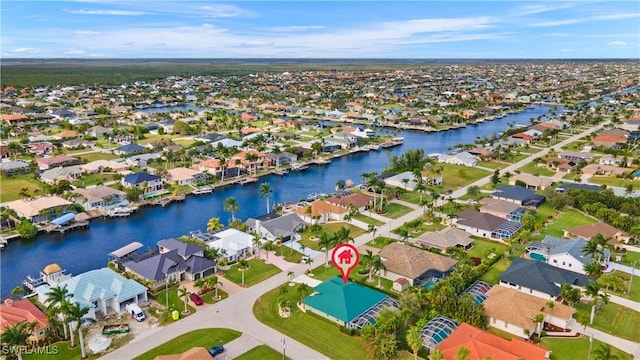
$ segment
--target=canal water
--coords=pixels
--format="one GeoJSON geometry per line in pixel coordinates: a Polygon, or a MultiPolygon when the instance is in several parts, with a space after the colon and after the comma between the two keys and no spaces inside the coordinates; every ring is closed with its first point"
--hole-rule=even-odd
{"type": "Polygon", "coordinates": [[[86,230],[78,230],[65,234],[40,234],[35,239],[11,241],[0,254],[0,294],[6,295],[28,275],[35,275],[48,264],[55,262],[72,274],[76,274],[106,266],[109,253],[133,241],[140,241],[146,248],[155,247],[159,240],[184,235],[197,230],[205,231],[208,219],[218,216],[223,223],[228,223],[231,215],[223,210],[224,199],[234,196],[241,207],[235,216],[241,219],[260,216],[266,212],[266,200],[258,196],[259,183],[269,182],[272,190],[271,204],[298,200],[314,193],[331,193],[337,181],[351,179],[356,183],[361,182],[360,174],[366,172],[381,172],[388,163],[388,156],[398,155],[410,149],[422,148],[426,154],[436,152],[446,152],[457,144],[472,143],[478,138],[489,137],[507,129],[510,123],[527,126],[532,118],[549,115],[550,106],[537,106],[516,114],[511,114],[503,118],[446,132],[428,133],[413,131],[382,130],[404,137],[404,144],[390,149],[365,153],[360,153],[332,160],[330,164],[320,166],[312,165],[307,171],[280,176],[274,175],[261,178],[257,184],[230,187],[216,190],[213,194],[196,197],[191,196],[181,203],[174,203],[167,207],[143,208],[128,218],[103,220],[95,219],[86,230]]]}

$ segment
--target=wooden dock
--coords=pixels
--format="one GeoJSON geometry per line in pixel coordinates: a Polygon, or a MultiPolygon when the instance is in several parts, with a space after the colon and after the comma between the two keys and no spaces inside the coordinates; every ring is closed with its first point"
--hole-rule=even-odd
{"type": "Polygon", "coordinates": [[[64,233],[67,231],[71,231],[77,229],[83,228],[87,228],[89,225],[89,221],[78,221],[66,225],[58,226],[53,225],[51,226],[46,227],[45,230],[48,233],[55,232],[64,233]]]}

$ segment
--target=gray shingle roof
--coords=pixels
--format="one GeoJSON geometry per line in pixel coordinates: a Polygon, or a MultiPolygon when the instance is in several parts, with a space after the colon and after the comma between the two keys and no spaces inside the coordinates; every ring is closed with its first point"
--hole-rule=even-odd
{"type": "Polygon", "coordinates": [[[554,296],[558,296],[560,292],[560,286],[565,283],[568,283],[575,286],[585,286],[593,278],[585,275],[554,267],[545,263],[539,261],[520,258],[515,258],[510,266],[500,277],[500,281],[514,284],[539,291],[554,296]]]}
{"type": "Polygon", "coordinates": [[[180,241],[172,238],[173,239],[166,239],[158,241],[158,245],[171,250],[177,250],[178,255],[182,256],[184,259],[192,255],[203,251],[204,249],[196,244],[185,242],[180,241]]]}

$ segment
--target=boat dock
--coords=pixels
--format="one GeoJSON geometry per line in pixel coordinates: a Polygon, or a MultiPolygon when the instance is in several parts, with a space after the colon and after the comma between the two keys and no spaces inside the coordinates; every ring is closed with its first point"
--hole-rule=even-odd
{"type": "Polygon", "coordinates": [[[132,213],[137,210],[137,207],[123,206],[119,206],[121,207],[116,207],[105,212],[105,216],[110,217],[128,217],[132,213]]]}
{"type": "Polygon", "coordinates": [[[165,207],[173,202],[180,202],[185,200],[185,196],[186,195],[182,194],[181,195],[171,196],[167,197],[159,198],[150,203],[153,206],[160,206],[165,207]]]}
{"type": "Polygon", "coordinates": [[[85,228],[89,226],[89,221],[78,221],[67,224],[59,226],[53,225],[48,226],[44,229],[47,233],[56,232],[64,233],[67,231],[75,230],[76,229],[85,228]]]}
{"type": "Polygon", "coordinates": [[[241,185],[243,185],[257,182],[258,181],[258,177],[246,177],[248,178],[244,178],[237,182],[241,185]]]}
{"type": "Polygon", "coordinates": [[[211,186],[205,186],[197,188],[196,188],[190,192],[190,194],[195,195],[200,195],[209,194],[213,192],[213,187],[211,186]]]}
{"type": "Polygon", "coordinates": [[[282,176],[288,173],[288,170],[284,169],[277,169],[279,170],[275,170],[272,172],[273,174],[282,176]]]}

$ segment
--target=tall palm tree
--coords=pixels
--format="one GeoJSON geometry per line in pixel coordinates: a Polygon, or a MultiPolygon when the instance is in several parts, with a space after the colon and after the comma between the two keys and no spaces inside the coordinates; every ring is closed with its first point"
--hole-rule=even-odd
{"type": "Polygon", "coordinates": [[[184,286],[178,289],[178,296],[183,298],[184,304],[184,309],[183,314],[188,314],[189,310],[188,312],[187,306],[189,295],[188,288],[187,290],[186,286],[184,286]]]}
{"type": "Polygon", "coordinates": [[[383,287],[381,285],[381,274],[382,270],[386,270],[386,267],[385,267],[381,257],[379,255],[375,255],[372,261],[372,267],[374,271],[378,276],[378,280],[377,287],[379,288],[383,287]]]}
{"type": "Polygon", "coordinates": [[[423,345],[421,337],[421,331],[420,327],[416,326],[411,326],[406,333],[406,339],[407,343],[411,349],[414,354],[414,360],[417,360],[417,354],[420,349],[423,345]]]}
{"type": "Polygon", "coordinates": [[[223,228],[224,227],[222,223],[220,223],[220,221],[219,217],[214,217],[210,218],[207,224],[207,231],[210,232],[214,232],[223,228]]]}
{"type": "Polygon", "coordinates": [[[266,198],[266,201],[267,213],[270,213],[271,207],[270,209],[269,197],[270,199],[270,194],[272,191],[270,187],[270,183],[268,182],[265,182],[261,183],[259,188],[258,193],[261,198],[266,198]]]}
{"type": "Polygon", "coordinates": [[[375,236],[377,231],[377,227],[375,225],[371,224],[369,224],[366,232],[368,233],[372,233],[372,240],[375,240],[375,236]]]}
{"type": "Polygon", "coordinates": [[[64,338],[67,339],[68,337],[67,326],[67,320],[66,307],[68,303],[71,298],[71,296],[67,289],[66,285],[64,285],[50,288],[46,295],[47,297],[46,301],[47,305],[46,309],[48,314],[52,316],[58,316],[62,318],[62,325],[64,332],[64,338]]]}
{"type": "Polygon", "coordinates": [[[31,335],[35,327],[36,323],[32,322],[22,322],[15,325],[11,326],[5,328],[1,334],[2,343],[6,345],[11,349],[15,349],[15,353],[18,359],[18,360],[22,360],[22,351],[27,343],[27,340],[31,335]]]}
{"type": "Polygon", "coordinates": [[[604,304],[608,304],[609,300],[609,294],[600,291],[600,286],[594,280],[590,280],[588,284],[585,286],[584,291],[585,295],[586,295],[592,299],[592,304],[590,318],[590,324],[593,324],[594,319],[596,307],[600,299],[604,304]]]}
{"type": "Polygon", "coordinates": [[[219,295],[218,294],[218,288],[223,286],[223,285],[219,280],[217,276],[212,276],[208,278],[207,279],[207,283],[208,287],[216,289],[215,290],[214,299],[216,300],[220,299],[219,295]]]}
{"type": "Polygon", "coordinates": [[[594,352],[594,360],[618,360],[619,358],[618,354],[614,354],[613,355],[611,346],[608,344],[601,344],[594,352]]]}
{"type": "Polygon", "coordinates": [[[337,243],[343,243],[354,242],[354,240],[350,233],[350,229],[346,227],[342,226],[335,234],[334,236],[336,237],[337,243]]]}
{"type": "Polygon", "coordinates": [[[372,251],[370,250],[366,250],[366,253],[361,255],[360,260],[360,265],[363,269],[368,271],[368,277],[367,281],[372,283],[373,279],[373,268],[372,264],[374,256],[372,251]]]}
{"type": "Polygon", "coordinates": [[[240,259],[238,262],[238,270],[241,271],[242,275],[241,286],[245,286],[245,271],[249,269],[249,264],[247,260],[245,259],[240,259]]]}
{"type": "Polygon", "coordinates": [[[300,297],[300,303],[303,304],[303,299],[312,292],[312,288],[307,284],[305,283],[301,283],[298,287],[297,292],[300,297]]]}
{"type": "MultiPolygon", "coordinates": [[[[84,359],[87,357],[86,352],[84,345],[84,341],[83,332],[81,328],[82,321],[84,316],[88,314],[90,310],[89,307],[82,306],[82,305],[76,302],[68,305],[68,314],[71,321],[75,321],[77,323],[76,327],[77,327],[82,358],[84,359]]],[[[88,318],[89,321],[93,321],[93,319],[88,318]]],[[[73,333],[72,336],[73,339],[73,333]]]]}
{"type": "Polygon", "coordinates": [[[328,252],[334,245],[335,247],[334,243],[331,238],[325,231],[321,231],[319,235],[318,236],[319,240],[318,241],[318,245],[319,249],[324,251],[325,253],[325,268],[328,267],[328,252]]]}
{"type": "Polygon", "coordinates": [[[236,197],[230,197],[225,199],[224,206],[224,210],[232,213],[232,222],[235,221],[235,212],[239,211],[240,207],[240,206],[235,198],[236,197]]]}
{"type": "Polygon", "coordinates": [[[255,247],[257,247],[257,257],[260,258],[260,251],[261,239],[260,235],[256,234],[255,233],[252,239],[252,245],[255,247]]]}
{"type": "Polygon", "coordinates": [[[266,255],[266,262],[268,263],[269,252],[273,251],[274,250],[274,246],[273,241],[270,240],[266,242],[262,247],[265,251],[266,255]]]}

